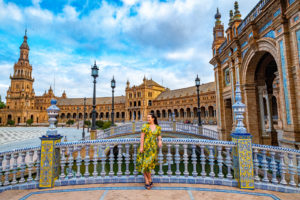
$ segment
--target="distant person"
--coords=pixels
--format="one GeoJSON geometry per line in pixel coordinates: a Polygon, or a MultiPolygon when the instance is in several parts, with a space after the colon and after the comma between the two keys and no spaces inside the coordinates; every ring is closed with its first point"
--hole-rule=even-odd
{"type": "Polygon", "coordinates": [[[157,164],[157,145],[160,149],[162,146],[161,128],[158,124],[157,119],[157,117],[152,113],[147,116],[147,119],[148,123],[143,124],[141,131],[140,148],[138,154],[137,153],[136,167],[138,171],[143,173],[145,180],[145,188],[149,190],[153,186],[153,182],[151,176],[151,170],[153,170],[157,164]]]}

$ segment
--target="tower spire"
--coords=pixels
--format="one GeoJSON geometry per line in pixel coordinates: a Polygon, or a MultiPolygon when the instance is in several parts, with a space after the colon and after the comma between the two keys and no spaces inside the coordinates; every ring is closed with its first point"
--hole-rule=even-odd
{"type": "Polygon", "coordinates": [[[234,20],[233,17],[233,12],[231,9],[229,13],[230,18],[229,21],[228,26],[232,26],[234,20]]]}
{"type": "Polygon", "coordinates": [[[237,1],[235,1],[234,6],[235,11],[234,14],[234,20],[241,20],[241,15],[239,10],[239,6],[237,1]]]}
{"type": "Polygon", "coordinates": [[[216,22],[215,23],[216,25],[220,25],[221,23],[221,19],[220,21],[221,17],[221,13],[220,15],[219,10],[217,7],[217,13],[215,15],[216,22]]]}

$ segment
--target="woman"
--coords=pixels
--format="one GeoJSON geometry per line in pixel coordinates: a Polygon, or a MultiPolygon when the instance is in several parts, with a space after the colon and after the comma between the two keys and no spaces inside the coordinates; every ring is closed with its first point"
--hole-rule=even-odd
{"type": "Polygon", "coordinates": [[[149,190],[152,186],[153,184],[151,176],[151,172],[155,167],[157,163],[157,144],[159,148],[161,148],[162,147],[161,128],[158,124],[157,119],[157,117],[152,113],[147,116],[147,119],[148,123],[143,124],[141,131],[140,148],[137,156],[136,167],[138,171],[143,173],[144,174],[145,182],[145,188],[149,190]],[[158,139],[158,143],[157,142],[157,138],[158,139]]]}

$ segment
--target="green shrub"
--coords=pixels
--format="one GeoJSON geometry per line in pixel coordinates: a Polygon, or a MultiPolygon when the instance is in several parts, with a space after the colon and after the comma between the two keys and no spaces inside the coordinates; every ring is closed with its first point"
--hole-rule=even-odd
{"type": "Polygon", "coordinates": [[[105,121],[102,127],[102,129],[106,129],[110,127],[112,124],[112,122],[110,121],[105,121]]]}
{"type": "Polygon", "coordinates": [[[7,123],[7,125],[11,125],[11,126],[15,125],[15,121],[13,120],[8,120],[7,123]]]}
{"type": "Polygon", "coordinates": [[[104,121],[100,120],[98,120],[96,121],[96,125],[98,128],[102,128],[104,124],[104,121]]]}
{"type": "Polygon", "coordinates": [[[29,119],[26,121],[26,125],[27,123],[30,127],[33,122],[33,119],[29,119]]]}
{"type": "Polygon", "coordinates": [[[66,123],[66,124],[70,125],[74,124],[74,120],[69,119],[66,123]]]}
{"type": "Polygon", "coordinates": [[[85,122],[84,120],[84,125],[89,126],[87,127],[91,126],[91,121],[87,120],[85,122]]]}

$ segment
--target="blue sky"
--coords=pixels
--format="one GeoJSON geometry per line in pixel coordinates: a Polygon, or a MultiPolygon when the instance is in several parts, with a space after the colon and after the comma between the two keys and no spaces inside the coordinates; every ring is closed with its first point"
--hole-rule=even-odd
{"type": "MultiPolygon", "coordinates": [[[[213,38],[212,31],[214,24],[214,15],[218,6],[222,15],[222,21],[227,29],[229,10],[233,8],[234,0],[100,0],[96,1],[88,0],[15,0],[11,1],[5,0],[0,0],[0,71],[0,93],[3,100],[10,83],[9,75],[13,73],[13,65],[19,58],[19,47],[23,40],[24,31],[27,26],[28,43],[30,47],[30,62],[33,66],[34,86],[36,95],[40,95],[53,84],[55,76],[55,94],[60,96],[65,89],[68,97],[92,97],[92,78],[90,74],[90,68],[95,59],[100,68],[97,86],[97,96],[111,96],[110,80],[114,74],[116,81],[116,95],[124,95],[127,78],[133,86],[141,83],[144,76],[151,78],[160,84],[171,89],[175,89],[194,85],[194,79],[198,73],[203,83],[214,81],[213,67],[208,63],[212,56],[211,47],[213,38]]],[[[254,0],[239,1],[242,17],[246,16],[258,1],[254,0]]]]}

